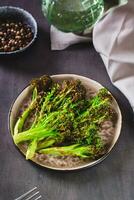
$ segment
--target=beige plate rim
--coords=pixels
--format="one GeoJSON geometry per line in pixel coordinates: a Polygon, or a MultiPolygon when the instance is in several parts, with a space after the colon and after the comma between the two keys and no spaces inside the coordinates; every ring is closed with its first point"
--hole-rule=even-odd
{"type": "MultiPolygon", "coordinates": [[[[33,162],[43,167],[50,169],[61,171],[68,171],[77,170],[85,168],[92,167],[96,165],[105,159],[110,153],[117,142],[119,138],[121,130],[122,124],[122,118],[121,111],[117,102],[113,96],[114,95],[112,95],[118,116],[117,128],[114,141],[113,143],[106,154],[105,154],[100,158],[96,160],[79,166],[70,168],[64,167],[62,168],[54,167],[42,164],[38,161],[36,159],[32,159],[33,162]]],[[[52,79],[59,81],[59,80],[70,79],[77,79],[81,80],[82,84],[83,84],[86,86],[85,84],[87,84],[90,89],[91,84],[93,88],[93,85],[95,90],[99,89],[103,87],[105,87],[101,85],[101,84],[94,80],[86,77],[74,74],[59,74],[55,75],[51,75],[52,79]]],[[[11,135],[12,136],[13,136],[12,129],[12,119],[13,111],[15,110],[18,99],[21,98],[21,97],[26,90],[28,90],[29,86],[26,86],[19,94],[15,99],[10,108],[8,116],[8,128],[11,135]]],[[[23,148],[18,145],[18,149],[25,155],[25,153],[24,148],[23,148]]]]}

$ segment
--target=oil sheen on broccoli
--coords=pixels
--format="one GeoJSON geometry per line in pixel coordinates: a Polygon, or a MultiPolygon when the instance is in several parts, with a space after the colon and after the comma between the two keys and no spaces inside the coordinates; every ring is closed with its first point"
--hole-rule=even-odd
{"type": "Polygon", "coordinates": [[[104,121],[113,119],[115,114],[114,110],[111,108],[112,98],[111,94],[104,88],[100,89],[96,95],[89,99],[86,94],[86,89],[79,80],[65,80],[59,83],[52,80],[51,77],[45,75],[40,78],[33,80],[30,85],[32,92],[30,103],[28,104],[26,109],[23,112],[18,118],[15,125],[14,130],[14,134],[13,139],[16,145],[26,143],[27,145],[26,159],[32,159],[36,153],[47,154],[57,156],[77,156],[83,159],[87,158],[91,159],[95,159],[100,157],[104,153],[105,145],[102,140],[98,133],[101,125],[104,121]],[[28,126],[26,122],[30,122],[28,126]]]}

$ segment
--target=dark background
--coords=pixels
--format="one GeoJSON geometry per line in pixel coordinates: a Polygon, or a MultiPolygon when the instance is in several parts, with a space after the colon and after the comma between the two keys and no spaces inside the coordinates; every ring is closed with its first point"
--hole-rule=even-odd
{"type": "Polygon", "coordinates": [[[37,39],[34,45],[29,49],[19,55],[11,56],[0,56],[0,200],[12,200],[35,186],[39,187],[39,188],[44,200],[125,200],[134,200],[134,137],[133,114],[130,105],[123,95],[112,85],[106,72],[105,67],[100,57],[96,52],[91,43],[75,45],[63,51],[51,51],[50,46],[49,26],[41,11],[41,0],[0,0],[0,6],[7,5],[18,6],[30,11],[37,21],[39,30],[37,39]],[[12,102],[23,88],[26,86],[33,77],[37,77],[44,74],[59,74],[61,73],[73,73],[83,75],[98,81],[109,89],[117,99],[122,111],[123,121],[121,135],[117,144],[112,152],[104,162],[92,168],[71,172],[59,172],[46,169],[38,166],[31,162],[25,160],[25,159],[14,145],[8,130],[8,112],[12,102]]]}

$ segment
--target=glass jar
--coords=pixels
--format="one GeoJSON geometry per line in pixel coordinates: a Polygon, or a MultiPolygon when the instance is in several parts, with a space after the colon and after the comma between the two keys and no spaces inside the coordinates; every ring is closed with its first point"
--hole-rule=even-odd
{"type": "Polygon", "coordinates": [[[42,9],[45,16],[47,17],[48,21],[58,29],[64,32],[68,32],[81,33],[85,31],[87,29],[92,28],[94,24],[98,21],[103,14],[104,12],[104,4],[103,0],[43,0],[42,3],[42,9]]]}

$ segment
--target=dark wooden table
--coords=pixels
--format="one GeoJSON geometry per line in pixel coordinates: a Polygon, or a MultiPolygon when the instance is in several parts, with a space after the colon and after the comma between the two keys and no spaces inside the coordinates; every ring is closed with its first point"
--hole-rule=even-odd
{"type": "Polygon", "coordinates": [[[50,46],[49,26],[41,11],[41,0],[23,0],[19,1],[15,0],[0,0],[0,6],[6,5],[19,6],[31,12],[36,19],[38,23],[39,32],[37,41],[29,50],[19,55],[14,56],[0,57],[0,200],[12,200],[29,189],[35,186],[38,186],[43,197],[43,200],[124,200],[134,200],[134,137],[133,114],[128,102],[125,98],[111,83],[107,74],[103,63],[100,57],[96,52],[92,44],[83,44],[73,46],[63,51],[51,51],[50,46]],[[26,160],[16,148],[13,143],[8,130],[8,112],[12,102],[19,93],[29,82],[33,77],[37,77],[44,74],[59,74],[62,73],[73,73],[83,75],[98,81],[109,89],[117,99],[121,108],[123,116],[123,121],[121,135],[119,141],[112,152],[106,160],[100,164],[92,168],[84,170],[71,172],[58,172],[42,168],[26,160]]]}

